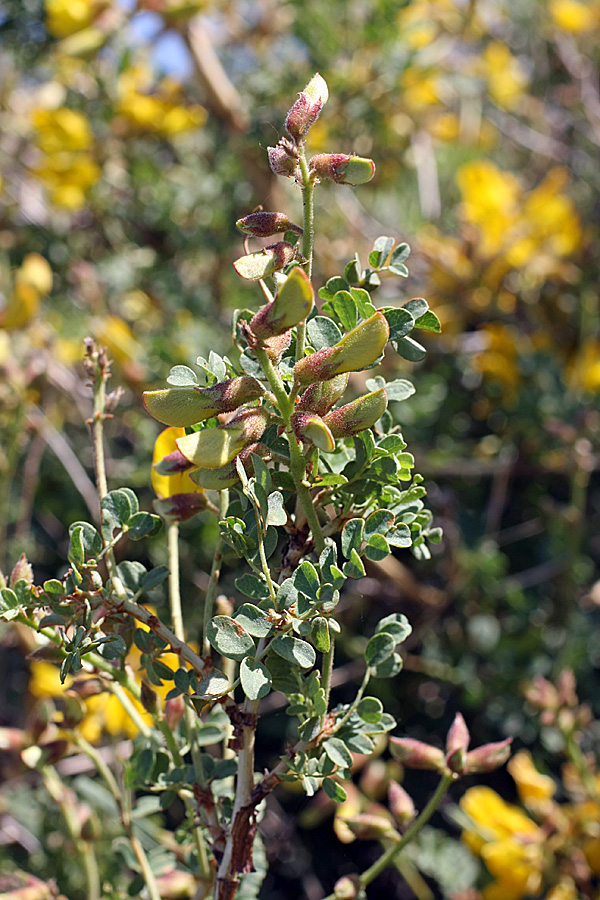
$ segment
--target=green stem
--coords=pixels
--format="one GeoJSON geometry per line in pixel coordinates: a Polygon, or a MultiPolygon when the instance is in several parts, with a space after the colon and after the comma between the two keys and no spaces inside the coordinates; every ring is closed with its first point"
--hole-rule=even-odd
{"type": "Polygon", "coordinates": [[[330,647],[328,651],[323,654],[322,669],[322,678],[321,682],[325,693],[326,711],[328,711],[329,707],[334,658],[335,646],[334,635],[330,632],[330,647]]]}
{"type": "Polygon", "coordinates": [[[280,375],[264,350],[257,348],[256,357],[264,372],[277,402],[280,414],[286,423],[286,431],[290,452],[290,469],[296,488],[298,499],[301,505],[312,533],[316,549],[319,554],[325,549],[325,541],[309,488],[305,481],[306,471],[306,462],[302,453],[291,424],[291,418],[293,411],[293,403],[287,393],[280,375]]]}
{"type": "MultiPolygon", "coordinates": [[[[398,854],[410,843],[414,840],[430,819],[442,801],[455,777],[451,772],[442,775],[441,779],[436,790],[421,813],[405,833],[400,841],[386,850],[373,865],[368,868],[359,878],[360,888],[364,889],[390,865],[398,854]]],[[[335,895],[330,893],[324,900],[336,900],[335,895]]]]}
{"type": "MultiPolygon", "coordinates": [[[[303,210],[303,229],[302,252],[307,261],[307,274],[311,279],[312,269],[314,238],[314,204],[313,200],[315,183],[310,174],[304,146],[299,147],[299,164],[302,182],[303,210]]],[[[303,359],[305,350],[305,341],[306,323],[302,322],[296,328],[296,360],[303,359]]]]}
{"type": "MultiPolygon", "coordinates": [[[[203,628],[202,651],[205,655],[209,655],[211,650],[210,644],[207,637],[207,627],[213,613],[217,592],[221,569],[223,554],[223,540],[219,531],[215,547],[208,587],[205,595],[203,621],[203,628]]],[[[219,492],[219,509],[218,518],[219,522],[225,518],[229,503],[229,491],[226,489],[219,492]]]]}

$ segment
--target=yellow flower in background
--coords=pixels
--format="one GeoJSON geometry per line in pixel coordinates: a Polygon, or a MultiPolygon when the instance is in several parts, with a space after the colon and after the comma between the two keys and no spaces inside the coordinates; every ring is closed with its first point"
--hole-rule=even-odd
{"type": "Polygon", "coordinates": [[[520,63],[511,53],[506,44],[496,41],[491,41],[482,53],[482,73],[487,83],[489,95],[499,106],[509,109],[513,109],[525,92],[527,85],[527,77],[520,63]]]}
{"type": "Polygon", "coordinates": [[[456,180],[462,195],[462,211],[464,219],[470,224],[477,226],[481,235],[479,250],[482,256],[491,256],[500,252],[504,245],[507,231],[513,227],[518,218],[521,192],[518,180],[514,175],[502,171],[490,161],[480,160],[462,166],[458,171],[456,180]]]}
{"type": "Polygon", "coordinates": [[[527,751],[521,751],[512,757],[508,763],[507,767],[516,784],[520,799],[524,803],[539,803],[550,800],[554,796],[556,789],[555,781],[550,777],[542,774],[535,767],[531,754],[527,751]]]}
{"type": "Polygon", "coordinates": [[[52,271],[46,259],[36,253],[31,253],[26,256],[21,266],[15,273],[12,292],[9,297],[5,307],[0,311],[0,328],[11,329],[24,327],[32,319],[37,315],[42,297],[49,293],[52,287],[53,279],[52,271]]]}
{"type": "Polygon", "coordinates": [[[65,151],[81,151],[90,149],[93,143],[93,137],[89,122],[83,114],[66,107],[62,107],[53,110],[39,109],[33,112],[32,121],[37,131],[36,144],[46,154],[54,154],[65,151]]]}
{"type": "Polygon", "coordinates": [[[550,14],[555,25],[561,30],[576,34],[588,31],[597,27],[600,23],[600,7],[598,3],[589,3],[578,0],[551,0],[549,7],[550,14]]]}
{"type": "Polygon", "coordinates": [[[590,338],[584,341],[577,354],[568,369],[565,378],[568,387],[572,390],[582,390],[587,392],[596,393],[600,391],[600,342],[596,339],[590,338]]]}
{"type": "Polygon", "coordinates": [[[502,385],[504,389],[504,401],[509,402],[516,397],[516,392],[521,380],[521,374],[519,364],[520,349],[519,344],[520,335],[515,328],[496,322],[492,322],[483,326],[479,332],[484,338],[485,347],[474,355],[472,363],[474,368],[483,375],[493,379],[502,385]]]}
{"type": "Polygon", "coordinates": [[[164,78],[155,86],[151,71],[147,66],[135,65],[127,69],[119,78],[117,110],[124,120],[138,130],[156,134],[168,138],[192,129],[202,127],[206,120],[206,110],[200,105],[186,105],[182,104],[183,94],[181,85],[172,79],[164,78]]]}
{"type": "Polygon", "coordinates": [[[42,154],[40,162],[31,170],[48,188],[50,200],[54,205],[75,211],[83,207],[87,201],[87,193],[101,176],[101,171],[90,152],[93,144],[93,136],[88,120],[83,114],[64,106],[53,110],[39,109],[33,112],[32,120],[37,133],[34,142],[42,154]]]}
{"type": "Polygon", "coordinates": [[[109,0],[46,0],[45,4],[46,22],[46,27],[49,33],[55,37],[60,38],[67,37],[89,26],[101,10],[109,5],[109,0]]]}
{"type": "Polygon", "coordinates": [[[542,885],[543,845],[546,837],[539,827],[519,808],[506,802],[493,790],[484,786],[470,788],[461,798],[460,806],[473,822],[473,829],[464,829],[462,837],[469,848],[482,858],[495,881],[483,890],[484,900],[520,900],[524,897],[538,894],[542,885]]]}
{"type": "Polygon", "coordinates": [[[440,105],[441,101],[441,80],[438,73],[419,69],[415,67],[410,67],[403,72],[399,82],[400,100],[402,107],[410,112],[415,112],[422,109],[440,105]]]}

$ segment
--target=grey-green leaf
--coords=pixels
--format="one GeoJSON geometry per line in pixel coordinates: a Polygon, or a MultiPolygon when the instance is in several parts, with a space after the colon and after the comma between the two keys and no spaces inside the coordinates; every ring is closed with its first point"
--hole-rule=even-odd
{"type": "Polygon", "coordinates": [[[271,646],[274,651],[283,658],[292,663],[306,669],[312,668],[316,660],[316,653],[314,648],[309,643],[294,637],[287,635],[279,635],[272,641],[271,646]]]}
{"type": "Polygon", "coordinates": [[[235,621],[245,629],[250,635],[260,638],[268,636],[272,629],[271,625],[266,614],[259,608],[251,604],[245,603],[236,612],[234,616],[235,621]]]}
{"type": "Polygon", "coordinates": [[[377,666],[393,654],[396,644],[395,639],[390,635],[386,633],[378,633],[370,639],[365,650],[365,661],[369,667],[373,667],[377,666]]]}
{"type": "Polygon", "coordinates": [[[267,669],[261,662],[251,657],[247,657],[241,661],[240,670],[240,675],[242,688],[246,696],[251,700],[257,700],[266,696],[269,692],[271,688],[271,678],[267,669]]]}
{"type": "Polygon", "coordinates": [[[207,628],[207,638],[216,651],[227,658],[240,661],[245,657],[254,653],[255,647],[254,641],[240,623],[228,616],[215,616],[209,622],[207,628]]]}
{"type": "Polygon", "coordinates": [[[352,754],[341,739],[333,737],[325,741],[322,746],[329,758],[339,767],[344,769],[349,768],[353,765],[353,759],[352,754]]]}

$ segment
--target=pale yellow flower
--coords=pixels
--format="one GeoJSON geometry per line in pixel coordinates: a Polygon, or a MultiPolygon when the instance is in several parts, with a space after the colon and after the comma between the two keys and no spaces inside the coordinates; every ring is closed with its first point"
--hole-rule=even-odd
{"type": "Polygon", "coordinates": [[[109,4],[109,0],[45,0],[46,26],[50,34],[59,38],[67,37],[89,26],[101,10],[109,4]]]}
{"type": "Polygon", "coordinates": [[[153,465],[151,477],[153,490],[159,498],[168,498],[180,494],[204,492],[199,486],[192,481],[187,471],[168,475],[160,475],[154,470],[154,465],[159,462],[166,456],[177,450],[176,439],[185,436],[185,428],[172,426],[165,429],[158,435],[155,443],[153,455],[153,465]]]}

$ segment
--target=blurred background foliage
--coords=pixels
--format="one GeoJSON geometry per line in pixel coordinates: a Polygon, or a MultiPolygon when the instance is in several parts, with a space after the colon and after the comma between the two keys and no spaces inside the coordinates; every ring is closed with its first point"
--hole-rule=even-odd
{"type": "MultiPolygon", "coordinates": [[[[380,691],[386,706],[416,738],[444,732],[457,708],[463,709],[476,743],[513,734],[551,771],[561,740],[554,729],[538,727],[523,697],[523,684],[537,674],[553,679],[567,665],[575,670],[581,696],[598,704],[599,536],[600,357],[598,279],[600,3],[596,0],[372,0],[214,0],[1,0],[0,9],[0,568],[7,573],[25,551],[39,583],[65,566],[68,523],[98,514],[86,424],[92,405],[81,364],[84,337],[91,335],[106,346],[113,361],[113,386],[125,389],[109,430],[111,486],[130,485],[151,506],[150,464],[157,427],[142,410],[141,390],[162,386],[171,365],[231,349],[230,321],[233,308],[257,305],[260,297],[231,268],[243,245],[233,223],[259,205],[300,215],[299,190],[268,170],[266,146],[277,142],[289,101],[317,70],[330,84],[328,111],[311,130],[311,150],[374,156],[378,174],[367,190],[325,185],[317,193],[316,285],[342,270],[357,248],[364,260],[377,234],[411,243],[411,275],[400,297],[396,281],[383,288],[386,304],[423,294],[442,322],[443,334],[427,340],[428,358],[398,372],[416,380],[417,394],[396,410],[446,538],[431,565],[400,558],[372,569],[344,599],[345,628],[340,643],[339,697],[360,673],[352,666],[364,635],[385,611],[405,611],[415,628],[402,677],[380,691]]],[[[205,585],[216,523],[205,514],[185,526],[182,569],[192,629],[205,585]]],[[[4,633],[7,694],[1,711],[4,725],[21,725],[28,667],[15,663],[22,636],[4,633]]],[[[310,865],[295,846],[289,867],[275,863],[264,897],[286,896],[285,879],[297,879],[310,899],[310,865]]],[[[274,709],[263,725],[276,747],[284,726],[274,709]]],[[[164,538],[139,552],[164,563],[164,538]]],[[[232,589],[236,563],[230,559],[223,590],[232,589]]],[[[43,692],[33,672],[30,708],[43,692]]],[[[52,859],[36,863],[40,873],[51,875],[52,859]]]]}

